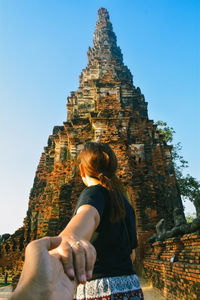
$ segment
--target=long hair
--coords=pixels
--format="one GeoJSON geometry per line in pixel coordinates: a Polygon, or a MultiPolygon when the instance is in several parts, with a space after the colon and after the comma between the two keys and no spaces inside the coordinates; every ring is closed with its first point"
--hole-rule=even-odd
{"type": "Polygon", "coordinates": [[[115,154],[108,144],[92,142],[89,142],[84,145],[84,147],[79,154],[78,159],[81,163],[83,167],[85,172],[88,176],[99,180],[100,184],[108,190],[110,195],[110,222],[114,223],[125,217],[125,210],[124,203],[120,189],[119,181],[116,175],[117,165],[117,159],[115,154]]]}

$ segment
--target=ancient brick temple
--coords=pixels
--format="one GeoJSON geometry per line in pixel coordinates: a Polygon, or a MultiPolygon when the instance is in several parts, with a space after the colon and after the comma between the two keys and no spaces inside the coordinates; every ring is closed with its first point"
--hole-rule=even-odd
{"type": "Polygon", "coordinates": [[[1,262],[16,275],[21,270],[24,248],[29,241],[47,235],[54,235],[59,233],[67,224],[71,216],[78,197],[84,187],[75,167],[77,154],[86,141],[99,141],[109,143],[114,150],[118,158],[119,164],[118,176],[124,184],[129,195],[130,200],[135,210],[137,219],[137,228],[139,244],[136,268],[141,272],[143,258],[145,253],[145,243],[148,237],[154,233],[157,222],[162,218],[166,220],[168,229],[174,226],[172,215],[175,207],[183,209],[181,199],[178,193],[171,155],[171,146],[168,146],[153,121],[148,119],[147,103],[139,88],[134,86],[133,77],[129,69],[124,65],[121,51],[117,44],[116,37],[106,9],[102,8],[98,10],[98,18],[94,34],[93,47],[88,50],[88,65],[82,72],[79,79],[79,88],[68,97],[67,110],[67,121],[61,126],[55,126],[42,155],[36,173],[33,186],[31,190],[27,214],[25,218],[23,227],[17,230],[1,247],[1,262]]]}

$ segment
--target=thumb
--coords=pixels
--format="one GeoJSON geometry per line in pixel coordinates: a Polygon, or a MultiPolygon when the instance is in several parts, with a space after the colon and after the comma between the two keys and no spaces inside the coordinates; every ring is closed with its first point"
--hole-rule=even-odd
{"type": "Polygon", "coordinates": [[[43,245],[48,251],[56,248],[59,246],[62,240],[62,237],[58,236],[54,237],[45,237],[40,240],[43,245]]]}

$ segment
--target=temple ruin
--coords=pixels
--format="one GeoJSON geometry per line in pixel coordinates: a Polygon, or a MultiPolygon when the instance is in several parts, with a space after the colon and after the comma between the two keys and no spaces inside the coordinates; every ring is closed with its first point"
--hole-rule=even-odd
{"type": "MultiPolygon", "coordinates": [[[[176,294],[164,282],[173,281],[175,262],[170,262],[172,255],[177,256],[182,250],[182,260],[179,259],[176,271],[177,276],[184,273],[186,261],[188,270],[194,269],[197,276],[193,277],[189,271],[190,275],[182,281],[182,286],[187,286],[189,292],[192,285],[196,284],[192,294],[197,294],[200,270],[199,262],[200,252],[200,242],[198,233],[189,233],[178,238],[172,236],[165,240],[154,240],[152,245],[146,242],[155,233],[157,224],[161,219],[165,219],[165,226],[168,231],[175,226],[173,216],[174,209],[178,208],[183,220],[185,220],[182,202],[178,191],[171,153],[172,146],[167,145],[156,124],[148,118],[147,103],[139,87],[135,87],[133,83],[133,77],[128,67],[124,65],[121,50],[117,44],[116,37],[106,9],[100,7],[94,35],[93,45],[88,51],[88,64],[79,77],[79,88],[68,97],[67,110],[67,120],[63,125],[54,127],[52,135],[50,135],[36,171],[34,182],[30,195],[27,214],[24,220],[23,227],[19,229],[3,243],[0,246],[0,264],[11,273],[16,281],[22,267],[25,247],[30,241],[47,235],[51,236],[59,233],[66,225],[70,219],[78,197],[84,187],[79,174],[76,171],[76,158],[79,151],[87,141],[99,141],[109,143],[116,153],[119,163],[118,175],[125,187],[136,213],[139,246],[137,250],[137,261],[135,267],[138,272],[150,280],[153,278],[160,290],[173,298],[176,294]],[[196,247],[194,251],[188,254],[192,244],[196,247]],[[195,257],[194,261],[190,263],[191,256],[195,257]]],[[[182,299],[191,299],[185,297],[186,292],[180,290],[174,299],[178,299],[178,295],[182,295],[182,299]]]]}

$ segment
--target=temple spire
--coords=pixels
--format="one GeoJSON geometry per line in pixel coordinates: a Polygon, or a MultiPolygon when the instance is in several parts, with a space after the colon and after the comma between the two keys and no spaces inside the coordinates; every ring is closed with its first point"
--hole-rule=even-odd
{"type": "Polygon", "coordinates": [[[144,97],[141,93],[140,89],[136,89],[133,83],[133,77],[128,67],[124,65],[123,58],[120,47],[117,44],[117,39],[110,21],[108,11],[104,8],[100,8],[98,11],[98,17],[94,33],[93,46],[88,49],[88,63],[85,69],[83,69],[79,78],[79,87],[77,91],[72,92],[70,97],[68,97],[67,111],[68,113],[67,120],[73,120],[79,117],[90,117],[91,113],[97,115],[103,111],[108,110],[113,110],[117,102],[118,108],[114,111],[117,115],[122,107],[127,106],[128,111],[134,111],[135,115],[139,114],[144,117],[147,117],[147,104],[144,100],[144,97]]]}
{"type": "Polygon", "coordinates": [[[98,19],[96,23],[96,29],[95,27],[94,37],[93,41],[94,45],[99,44],[104,44],[106,40],[107,43],[106,44],[110,46],[113,45],[113,46],[117,46],[116,43],[116,35],[114,34],[112,25],[109,18],[109,14],[107,10],[104,8],[100,8],[98,11],[98,19]]]}
{"type": "Polygon", "coordinates": [[[99,61],[111,60],[114,59],[118,62],[122,63],[123,59],[123,57],[120,49],[117,45],[117,39],[115,34],[113,31],[113,27],[111,21],[110,23],[109,15],[108,11],[104,8],[100,8],[98,11],[98,17],[93,38],[93,47],[88,49],[88,58],[89,64],[92,59],[92,61],[96,59],[99,61]]]}

